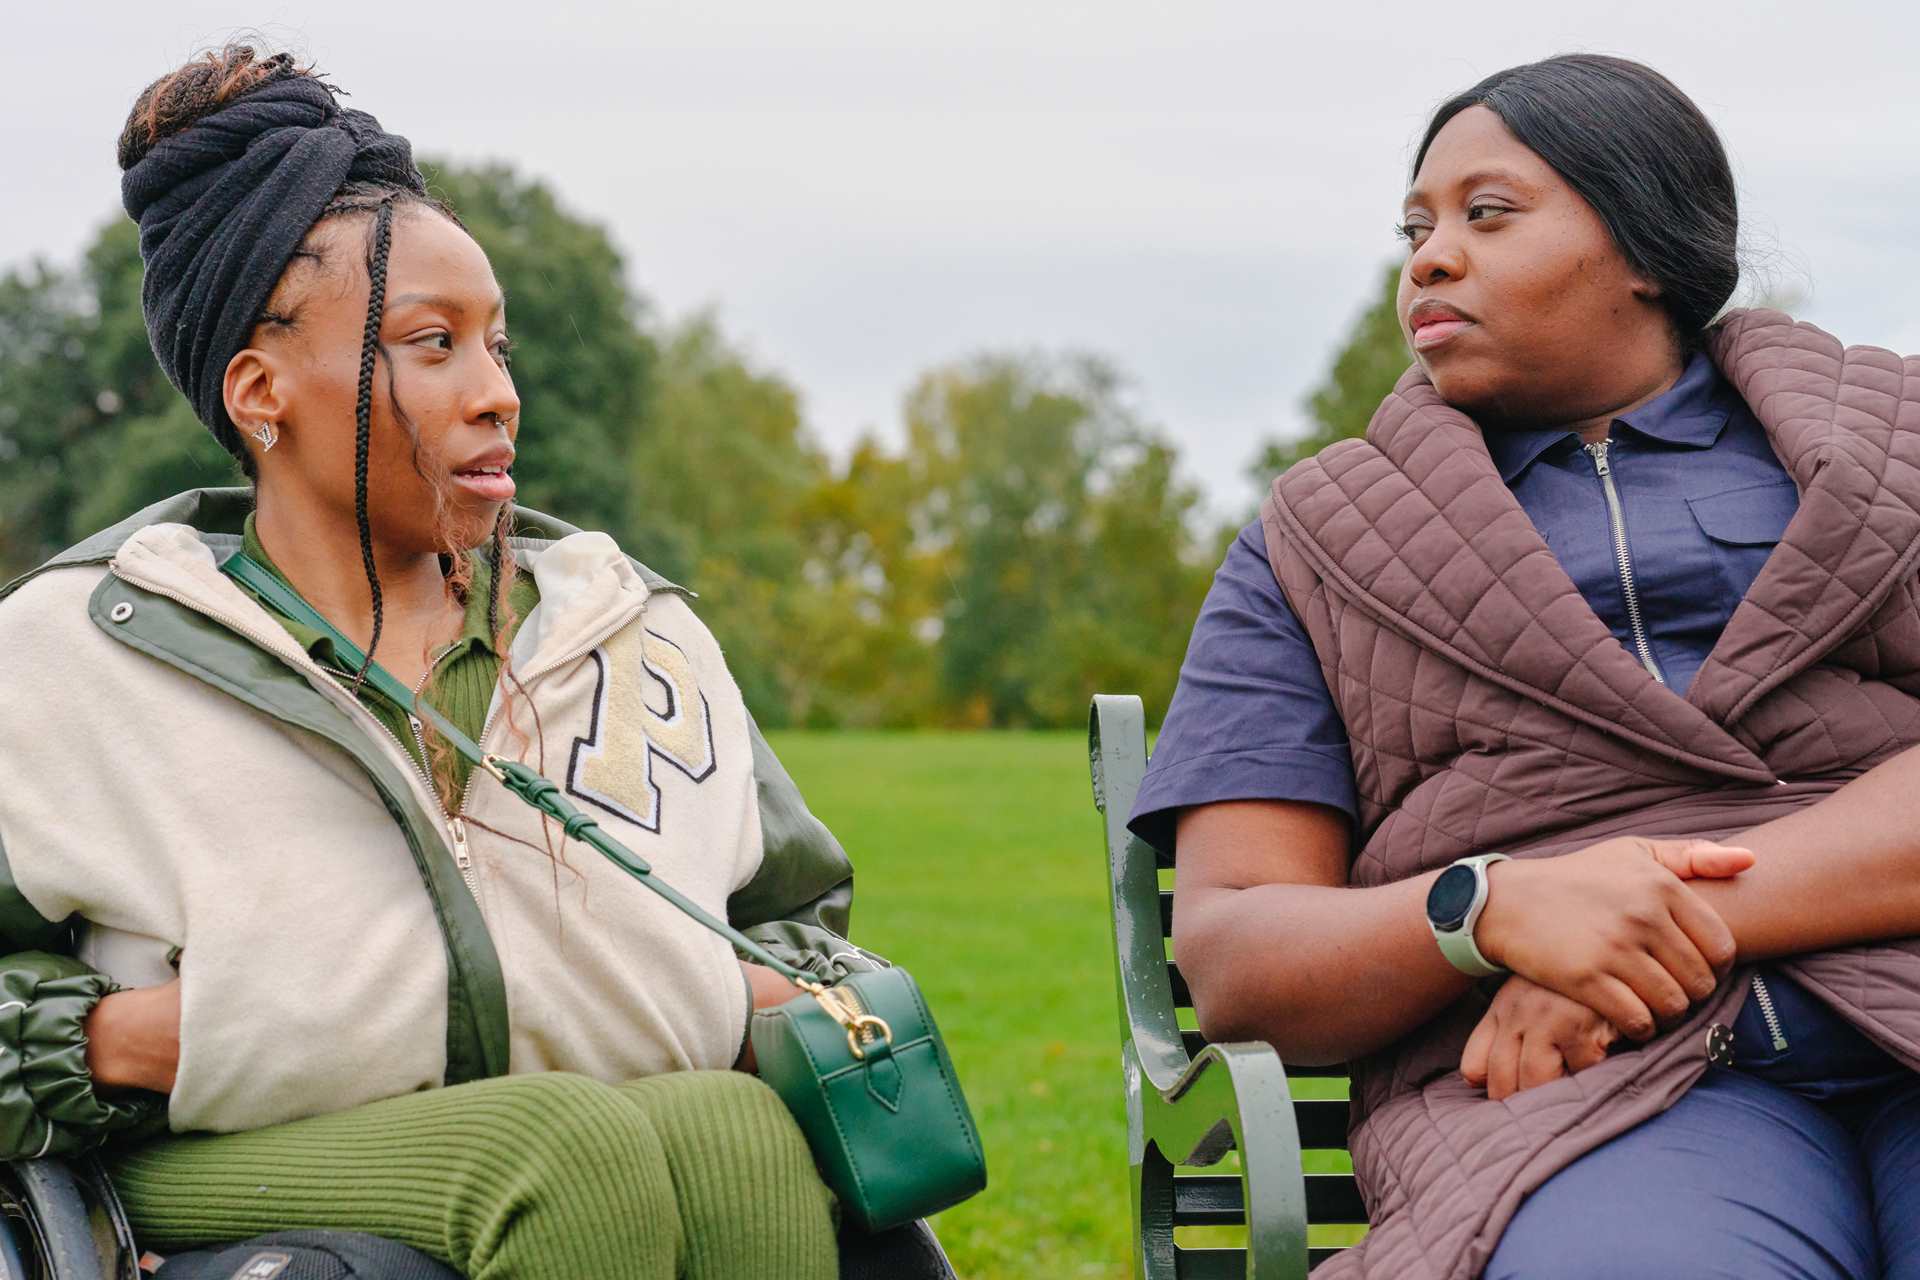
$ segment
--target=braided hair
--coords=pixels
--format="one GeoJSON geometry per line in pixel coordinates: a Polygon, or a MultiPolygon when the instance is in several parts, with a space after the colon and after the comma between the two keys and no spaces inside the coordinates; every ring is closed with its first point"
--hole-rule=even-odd
{"type": "Polygon", "coordinates": [[[392,199],[383,196],[375,207],[374,245],[369,265],[369,303],[363,338],[355,405],[355,511],[360,550],[372,600],[372,632],[363,665],[356,674],[353,689],[356,697],[373,663],[383,626],[383,601],[372,544],[367,495],[371,424],[371,395],[381,319],[384,308],[387,261],[391,243],[392,199]]]}
{"type": "MultiPolygon", "coordinates": [[[[118,141],[117,157],[127,176],[128,212],[142,223],[142,251],[151,285],[155,268],[149,250],[164,251],[165,234],[178,227],[188,267],[198,269],[194,256],[209,251],[204,223],[187,224],[180,209],[211,183],[227,194],[226,208],[261,191],[255,177],[228,175],[223,167],[247,163],[221,140],[245,134],[258,142],[336,126],[352,139],[350,163],[337,136],[328,140],[346,178],[301,186],[316,170],[305,160],[262,170],[317,211],[303,227],[297,222],[256,296],[238,313],[244,333],[228,336],[230,349],[257,340],[262,332],[298,332],[306,266],[323,264],[331,249],[320,228],[337,219],[363,219],[368,223],[364,254],[369,288],[356,387],[354,485],[357,538],[372,605],[372,631],[365,658],[350,686],[357,697],[375,660],[384,625],[383,594],[373,547],[368,498],[374,376],[387,352],[380,339],[394,222],[401,213],[424,208],[472,234],[450,206],[430,193],[411,161],[410,145],[364,113],[334,110],[337,90],[285,52],[265,57],[248,44],[235,43],[203,55],[151,83],[137,98],[118,141]],[[202,140],[176,137],[216,114],[222,117],[202,140]]],[[[201,387],[192,362],[217,371],[225,362],[205,352],[221,304],[237,293],[216,281],[156,325],[152,299],[142,294],[155,344],[155,355],[201,416],[250,481],[258,481],[256,458],[243,447],[219,400],[216,377],[201,387]]],[[[458,547],[445,484],[424,463],[419,432],[398,398],[393,363],[386,358],[387,399],[393,420],[412,439],[414,468],[433,493],[447,591],[464,605],[471,586],[474,560],[458,547]]],[[[502,508],[483,555],[489,571],[487,621],[507,681],[525,696],[503,640],[514,615],[508,594],[518,568],[510,551],[511,506],[502,508]]],[[[429,729],[428,746],[437,766],[450,765],[450,746],[429,729]]],[[[514,736],[525,740],[510,697],[505,717],[514,736]]],[[[435,783],[450,790],[451,767],[434,768],[435,783]]],[[[544,768],[544,734],[534,707],[533,726],[544,768]]],[[[263,215],[285,217],[290,204],[281,202],[263,215]]],[[[280,165],[282,152],[268,147],[267,158],[280,165]]],[[[451,810],[459,797],[442,794],[451,810]]]]}

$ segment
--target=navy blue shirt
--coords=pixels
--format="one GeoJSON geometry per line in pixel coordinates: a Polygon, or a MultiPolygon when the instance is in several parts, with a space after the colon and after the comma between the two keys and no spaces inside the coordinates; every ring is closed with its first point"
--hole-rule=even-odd
{"type": "MultiPolygon", "coordinates": [[[[1642,655],[1625,590],[1619,542],[1623,540],[1647,653],[1667,685],[1682,696],[1797,508],[1798,493],[1748,407],[1703,354],[1694,356],[1671,390],[1612,422],[1604,456],[1620,511],[1618,540],[1598,457],[1566,429],[1487,433],[1487,448],[1502,477],[1592,608],[1636,660],[1642,655]]],[[[1169,851],[1178,809],[1239,798],[1314,801],[1356,814],[1355,783],[1345,730],[1307,635],[1272,574],[1258,520],[1241,531],[1225,557],[1196,621],[1176,690],[1129,823],[1137,835],[1169,851]]]]}

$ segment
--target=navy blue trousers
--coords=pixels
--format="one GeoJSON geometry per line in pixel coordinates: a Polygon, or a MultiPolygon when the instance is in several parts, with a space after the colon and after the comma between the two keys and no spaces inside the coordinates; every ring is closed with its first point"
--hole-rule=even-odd
{"type": "Polygon", "coordinates": [[[1757,1001],[1750,996],[1735,1026],[1733,1066],[1713,1066],[1672,1108],[1590,1152],[1554,1176],[1524,1201],[1483,1273],[1484,1280],[1690,1280],[1920,1280],[1920,1076],[1909,1071],[1786,977],[1767,969],[1764,974],[1788,1048],[1778,1051],[1757,1001]]]}

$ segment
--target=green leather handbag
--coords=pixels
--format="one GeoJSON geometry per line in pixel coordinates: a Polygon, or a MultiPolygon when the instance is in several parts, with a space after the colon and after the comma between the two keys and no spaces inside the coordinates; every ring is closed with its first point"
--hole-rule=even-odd
{"type": "Polygon", "coordinates": [[[830,986],[821,985],[656,878],[650,865],[567,801],[556,784],[522,763],[486,753],[433,707],[420,702],[385,669],[374,663],[289,586],[242,552],[222,563],[222,570],[269,607],[330,637],[342,662],[366,670],[366,684],[407,713],[429,721],[452,746],[484,772],[702,925],[726,938],[738,952],[785,977],[807,995],[752,1014],[750,1036],[760,1076],[786,1103],[809,1144],[824,1181],[838,1196],[844,1215],[866,1231],[882,1231],[946,1209],[985,1189],[986,1171],[982,1145],[941,1035],[914,981],[898,966],[855,973],[830,986]]]}
{"type": "Polygon", "coordinates": [[[828,1184],[837,1192],[845,1213],[868,1232],[884,1230],[948,1208],[985,1188],[985,1157],[943,1041],[916,984],[902,968],[853,973],[809,1000],[796,1000],[754,1013],[749,1030],[760,1075],[789,1106],[828,1184]]]}

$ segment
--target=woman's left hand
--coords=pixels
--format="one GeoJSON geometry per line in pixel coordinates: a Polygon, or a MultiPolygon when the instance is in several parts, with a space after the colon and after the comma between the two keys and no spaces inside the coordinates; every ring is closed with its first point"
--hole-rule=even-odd
{"type": "MultiPolygon", "coordinates": [[[[753,997],[753,1008],[756,1010],[775,1007],[804,993],[784,977],[767,967],[740,960],[739,964],[745,975],[753,997]]],[[[752,1045],[749,1038],[734,1069],[749,1072],[757,1071],[752,1045]]]]}
{"type": "Polygon", "coordinates": [[[1505,981],[1466,1044],[1460,1070],[1469,1083],[1485,1086],[1490,1100],[1503,1100],[1513,1094],[1586,1069],[1603,1060],[1621,1033],[1588,1007],[1515,974],[1505,981]]]}

